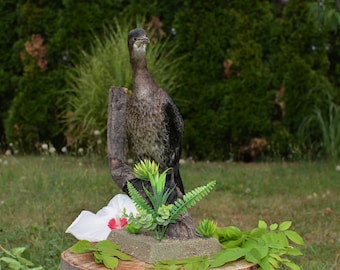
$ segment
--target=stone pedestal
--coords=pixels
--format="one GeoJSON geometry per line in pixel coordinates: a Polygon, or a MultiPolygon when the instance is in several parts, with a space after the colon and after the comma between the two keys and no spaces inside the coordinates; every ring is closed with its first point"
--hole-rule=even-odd
{"type": "Polygon", "coordinates": [[[113,230],[107,238],[121,247],[121,251],[147,263],[154,263],[160,260],[171,260],[182,259],[197,256],[201,256],[210,255],[222,250],[222,249],[217,239],[213,238],[195,238],[183,240],[164,238],[160,243],[152,236],[141,234],[132,234],[124,230],[113,230]]]}

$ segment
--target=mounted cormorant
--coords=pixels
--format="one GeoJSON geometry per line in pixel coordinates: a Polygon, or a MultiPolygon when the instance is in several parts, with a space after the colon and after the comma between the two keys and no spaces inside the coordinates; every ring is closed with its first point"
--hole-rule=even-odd
{"type": "MultiPolygon", "coordinates": [[[[127,130],[131,140],[133,150],[139,160],[148,159],[153,160],[159,165],[160,173],[168,168],[172,168],[167,175],[166,188],[170,189],[177,186],[184,195],[184,189],[179,170],[179,161],[181,153],[181,144],[183,132],[183,121],[179,111],[168,94],[157,85],[147,69],[146,52],[147,44],[150,42],[143,29],[138,28],[130,31],[128,35],[128,45],[132,70],[133,82],[133,91],[127,102],[126,116],[127,130]]],[[[174,201],[177,197],[177,191],[173,192],[168,201],[174,201]]],[[[138,179],[130,180],[136,187],[138,179]]]]}

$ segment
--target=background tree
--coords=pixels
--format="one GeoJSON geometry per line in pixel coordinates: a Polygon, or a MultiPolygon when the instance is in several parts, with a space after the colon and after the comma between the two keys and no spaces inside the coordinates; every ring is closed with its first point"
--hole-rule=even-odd
{"type": "MultiPolygon", "coordinates": [[[[168,71],[168,77],[177,80],[178,85],[172,89],[171,95],[183,114],[185,123],[184,144],[185,154],[196,159],[245,159],[248,150],[254,151],[249,159],[254,160],[262,157],[290,159],[327,156],[319,123],[307,120],[315,117],[316,109],[320,110],[324,120],[330,122],[325,116],[331,107],[337,108],[340,102],[339,33],[340,17],[338,0],[314,1],[241,1],[168,1],[161,0],[150,3],[146,1],[113,1],[89,2],[69,0],[49,2],[42,0],[33,2],[29,1],[0,0],[1,9],[0,48],[1,53],[0,72],[0,91],[1,143],[19,142],[24,151],[33,151],[37,143],[51,141],[59,149],[65,144],[69,123],[63,122],[62,112],[68,109],[73,96],[68,90],[71,86],[65,80],[83,60],[85,55],[92,55],[92,61],[108,62],[104,59],[95,59],[93,52],[94,46],[100,46],[107,36],[106,26],[113,26],[116,17],[119,26],[126,25],[127,21],[138,14],[145,15],[144,27],[149,29],[149,34],[153,40],[164,42],[168,40],[165,51],[176,47],[176,52],[171,57],[180,67],[175,71],[168,71]],[[260,141],[262,146],[255,151],[252,143],[260,141]]],[[[96,114],[100,115],[102,106],[98,106],[96,114]]],[[[105,126],[100,122],[99,130],[105,130],[105,126]]],[[[91,137],[90,133],[83,136],[91,137]]]]}

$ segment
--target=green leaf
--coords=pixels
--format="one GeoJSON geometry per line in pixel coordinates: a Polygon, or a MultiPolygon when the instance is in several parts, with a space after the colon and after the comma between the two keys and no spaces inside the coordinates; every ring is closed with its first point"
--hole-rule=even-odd
{"type": "Polygon", "coordinates": [[[71,247],[70,251],[73,253],[85,253],[93,251],[97,250],[96,249],[92,244],[92,243],[86,240],[79,240],[78,242],[71,247]]]}
{"type": "Polygon", "coordinates": [[[257,258],[256,261],[257,259],[256,263],[257,263],[263,258],[267,256],[268,256],[269,250],[268,245],[261,239],[249,239],[249,240],[245,242],[241,247],[247,250],[246,252],[251,254],[249,255],[257,258]],[[258,255],[258,259],[257,257],[258,255]]]}
{"type": "Polygon", "coordinates": [[[103,257],[101,253],[102,252],[96,251],[94,252],[93,253],[94,259],[97,264],[101,264],[103,261],[103,257]]]}
{"type": "Polygon", "coordinates": [[[249,262],[256,263],[254,264],[258,264],[260,263],[262,258],[261,255],[261,254],[257,248],[253,248],[249,250],[245,255],[245,260],[249,262]]]}
{"type": "Polygon", "coordinates": [[[18,256],[19,256],[24,252],[26,248],[24,247],[17,247],[12,249],[11,250],[12,254],[17,257],[18,256]]]}
{"type": "Polygon", "coordinates": [[[21,269],[21,263],[16,260],[12,258],[8,257],[2,257],[1,256],[0,261],[2,261],[9,265],[7,266],[11,269],[21,269]]]}
{"type": "Polygon", "coordinates": [[[274,267],[272,268],[277,268],[275,269],[279,268],[279,263],[275,258],[269,257],[271,258],[268,258],[269,263],[274,267]]]}
{"type": "Polygon", "coordinates": [[[259,264],[260,268],[261,267],[260,269],[265,270],[271,270],[273,269],[270,264],[269,261],[269,257],[267,256],[268,257],[264,257],[259,264]]]}
{"type": "Polygon", "coordinates": [[[105,253],[107,252],[102,252],[106,254],[104,255],[110,255],[116,257],[121,260],[126,261],[131,261],[132,259],[132,257],[118,250],[116,250],[112,253],[108,254],[105,253]]]}
{"type": "Polygon", "coordinates": [[[291,230],[288,230],[284,232],[287,237],[293,242],[299,245],[304,245],[304,241],[302,237],[297,233],[296,232],[291,230]]]}
{"type": "Polygon", "coordinates": [[[17,247],[12,249],[11,250],[12,253],[18,261],[24,266],[33,266],[34,264],[30,261],[20,255],[27,249],[24,247],[17,247]]]}
{"type": "Polygon", "coordinates": [[[127,182],[128,193],[132,200],[138,210],[144,210],[148,212],[149,213],[153,213],[154,211],[150,206],[140,194],[130,182],[127,182]]]}
{"type": "Polygon", "coordinates": [[[141,230],[141,228],[138,228],[132,224],[128,224],[125,228],[129,233],[135,234],[139,234],[141,230]]]}
{"type": "Polygon", "coordinates": [[[2,246],[0,244],[0,250],[1,250],[6,254],[9,256],[14,258],[15,256],[13,253],[7,250],[2,246]]]}
{"type": "Polygon", "coordinates": [[[270,228],[271,231],[275,231],[278,227],[278,224],[276,223],[272,224],[271,224],[269,228],[270,228]]]}
{"type": "Polygon", "coordinates": [[[104,255],[102,256],[103,262],[103,263],[105,266],[106,267],[113,270],[114,269],[118,266],[119,262],[119,260],[117,258],[109,256],[104,255]]]}
{"type": "Polygon", "coordinates": [[[192,270],[203,270],[208,269],[209,265],[208,258],[208,256],[200,257],[195,256],[197,257],[192,257],[179,260],[166,260],[158,261],[155,265],[155,269],[159,270],[164,269],[168,270],[177,269],[185,269],[192,270]]]}
{"type": "Polygon", "coordinates": [[[224,249],[236,247],[240,246],[245,240],[246,236],[242,237],[236,240],[232,240],[221,242],[220,243],[221,245],[224,249]]]}
{"type": "Polygon", "coordinates": [[[216,181],[214,180],[203,186],[197,187],[193,190],[185,194],[181,200],[180,198],[176,201],[175,201],[173,206],[171,209],[171,215],[170,220],[172,221],[176,221],[178,217],[182,214],[184,214],[187,209],[193,206],[200,200],[205,196],[212,190],[216,183],[216,181]]]}
{"type": "Polygon", "coordinates": [[[284,248],[289,246],[289,242],[287,238],[285,233],[281,232],[277,232],[279,233],[275,234],[277,240],[276,240],[277,242],[275,243],[280,243],[280,245],[284,248]]]}
{"type": "Polygon", "coordinates": [[[97,250],[101,251],[112,252],[118,249],[120,249],[120,246],[116,244],[109,240],[101,240],[103,241],[99,241],[95,246],[97,249],[97,250]]]}
{"type": "Polygon", "coordinates": [[[261,220],[259,220],[258,223],[258,228],[263,229],[267,229],[267,223],[265,221],[261,220]]]}
{"type": "Polygon", "coordinates": [[[300,270],[300,267],[299,266],[288,259],[284,259],[283,261],[283,265],[284,264],[293,270],[300,270]]]}
{"type": "Polygon", "coordinates": [[[243,234],[240,229],[234,226],[228,226],[226,227],[217,227],[216,229],[216,233],[218,237],[218,240],[223,242],[231,240],[235,240],[241,238],[243,234]]]}
{"type": "Polygon", "coordinates": [[[277,254],[273,253],[270,253],[269,256],[280,262],[282,262],[282,258],[277,254]]]}
{"type": "Polygon", "coordinates": [[[294,256],[298,256],[303,255],[301,251],[294,247],[290,246],[288,248],[287,246],[286,254],[289,255],[294,256]]]}
{"type": "Polygon", "coordinates": [[[251,237],[258,238],[267,233],[266,229],[262,228],[253,228],[255,229],[251,230],[249,234],[251,237]]]}
{"type": "Polygon", "coordinates": [[[240,259],[240,258],[245,256],[246,250],[239,247],[237,247],[235,248],[227,249],[225,250],[212,255],[212,260],[213,258],[212,264],[211,262],[210,267],[214,267],[213,268],[222,266],[227,263],[230,262],[240,259]]]}
{"type": "Polygon", "coordinates": [[[22,256],[17,256],[17,260],[23,265],[28,266],[32,266],[34,265],[33,262],[30,261],[25,258],[21,257],[22,256]]]}
{"type": "Polygon", "coordinates": [[[282,222],[279,226],[279,231],[285,231],[289,229],[291,227],[292,223],[291,221],[286,221],[282,222]]]}
{"type": "Polygon", "coordinates": [[[157,265],[170,265],[174,264],[181,265],[185,264],[190,263],[198,262],[203,260],[203,261],[207,260],[208,256],[201,257],[195,256],[193,257],[187,258],[176,260],[161,260],[157,262],[157,265]]]}

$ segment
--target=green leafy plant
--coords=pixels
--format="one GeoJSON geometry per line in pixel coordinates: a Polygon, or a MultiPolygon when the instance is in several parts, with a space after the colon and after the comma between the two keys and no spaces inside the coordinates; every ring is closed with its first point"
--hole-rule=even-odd
{"type": "Polygon", "coordinates": [[[93,252],[94,259],[97,264],[103,264],[110,269],[114,269],[118,266],[119,260],[129,261],[133,259],[129,255],[122,253],[119,249],[121,247],[108,240],[101,241],[94,245],[90,242],[86,240],[80,240],[75,244],[71,247],[70,251],[73,253],[84,253],[93,252]]]}
{"type": "Polygon", "coordinates": [[[303,255],[300,251],[289,243],[289,240],[297,245],[304,245],[304,242],[300,235],[294,231],[290,229],[292,222],[290,221],[285,221],[279,224],[274,223],[268,226],[262,219],[258,223],[258,227],[250,231],[242,232],[237,227],[225,227],[217,230],[217,236],[225,250],[217,253],[212,256],[212,262],[209,267],[219,267],[229,262],[243,258],[249,262],[255,263],[261,267],[258,269],[266,270],[279,269],[281,265],[285,265],[291,269],[296,270],[300,269],[300,267],[287,258],[286,255],[295,256],[303,255]]]}
{"type": "Polygon", "coordinates": [[[217,229],[217,225],[215,221],[209,219],[205,219],[201,221],[200,221],[197,226],[196,229],[196,235],[200,237],[204,237],[206,238],[213,237],[215,234],[217,229]]]}
{"type": "Polygon", "coordinates": [[[134,217],[131,213],[129,216],[125,215],[129,218],[129,224],[126,229],[130,232],[135,233],[142,229],[149,230],[153,232],[157,240],[160,241],[164,238],[166,231],[170,223],[175,223],[178,217],[186,212],[187,209],[193,206],[206,195],[210,192],[217,182],[213,181],[204,186],[198,187],[184,195],[183,199],[179,198],[172,204],[167,204],[167,200],[170,194],[173,190],[171,189],[165,190],[166,175],[169,169],[160,174],[159,173],[159,166],[154,161],[144,160],[134,166],[134,172],[137,178],[150,182],[152,190],[151,193],[144,185],[143,188],[145,193],[151,204],[145,200],[129,181],[127,184],[129,194],[135,205],[139,213],[134,217]]]}
{"type": "Polygon", "coordinates": [[[169,269],[174,270],[180,269],[189,270],[203,270],[208,269],[209,265],[208,256],[203,256],[205,257],[195,257],[187,258],[180,260],[165,260],[159,261],[154,265],[154,269],[157,270],[169,269]]]}
{"type": "MultiPolygon", "coordinates": [[[[275,223],[268,226],[264,221],[260,220],[257,228],[243,232],[238,228],[234,226],[222,227],[216,227],[212,235],[219,240],[224,250],[209,256],[186,258],[179,260],[167,260],[159,261],[154,265],[156,270],[167,269],[197,269],[204,270],[219,267],[242,258],[249,262],[255,263],[260,267],[259,270],[266,270],[281,269],[283,264],[291,269],[296,270],[301,268],[284,256],[288,255],[293,256],[297,256],[302,254],[298,249],[293,247],[289,244],[289,240],[298,245],[303,245],[305,241],[294,231],[290,230],[292,221],[285,221],[280,224],[275,223]]],[[[206,219],[199,223],[198,228],[207,228],[215,225],[214,221],[206,219]]],[[[202,231],[211,231],[204,229],[202,231]]]]}
{"type": "MultiPolygon", "coordinates": [[[[0,262],[3,262],[7,264],[7,268],[5,269],[16,270],[29,270],[27,269],[34,270],[43,270],[44,268],[40,267],[42,266],[34,267],[34,266],[33,262],[23,257],[23,253],[25,252],[26,248],[24,247],[20,247],[12,248],[10,251],[5,249],[4,247],[0,245],[0,249],[4,254],[5,255],[0,257],[0,262]]],[[[0,270],[1,268],[1,263],[0,265],[0,270]]]]}

